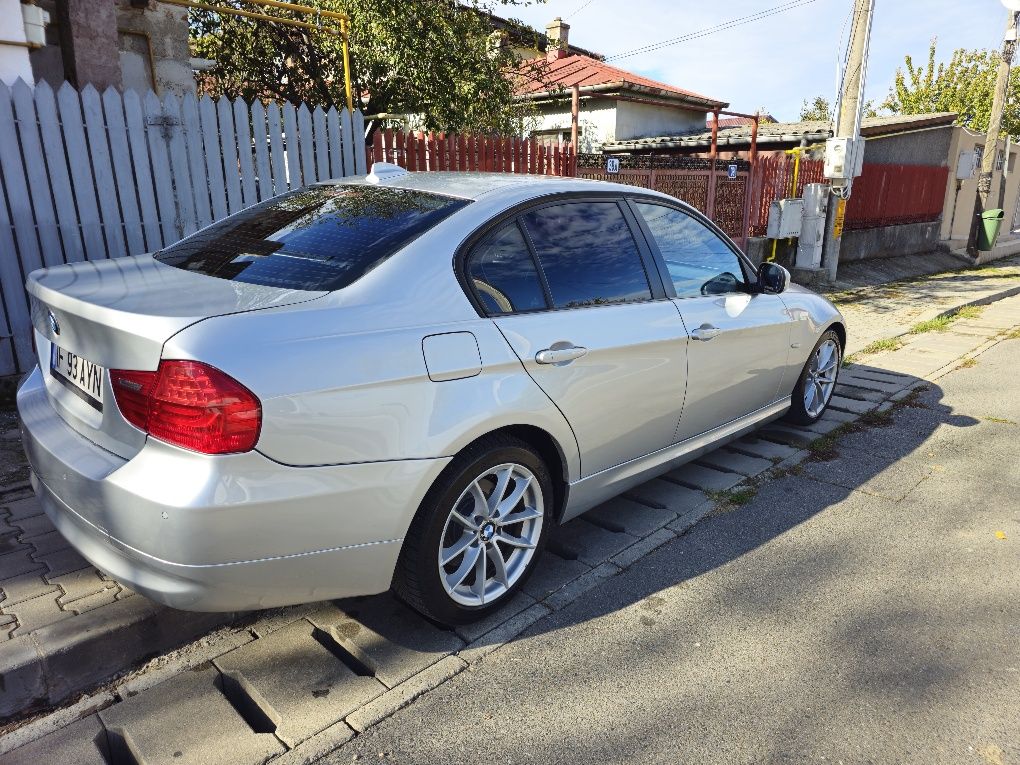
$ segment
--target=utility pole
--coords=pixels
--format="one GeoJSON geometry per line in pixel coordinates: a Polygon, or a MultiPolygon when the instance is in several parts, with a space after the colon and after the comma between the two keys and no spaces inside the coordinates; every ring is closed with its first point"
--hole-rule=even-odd
{"type": "MultiPolygon", "coordinates": [[[[875,0],[855,0],[850,48],[843,84],[836,106],[836,122],[834,134],[837,138],[859,139],[863,112],[869,48],[875,0]]],[[[823,252],[823,261],[828,282],[836,281],[846,204],[849,193],[836,193],[835,186],[828,207],[823,252]]],[[[847,156],[847,162],[852,162],[853,158],[847,156]]]]}
{"type": "MultiPolygon", "coordinates": [[[[1001,56],[993,98],[992,111],[982,157],[981,171],[978,180],[976,199],[968,238],[967,253],[974,257],[978,256],[977,243],[981,215],[987,207],[993,181],[993,171],[998,152],[998,144],[1001,131],[1010,73],[1017,43],[1017,22],[1018,12],[1010,10],[1008,17],[1001,56]]],[[[1004,161],[1008,162],[1008,155],[1004,161]]]]}

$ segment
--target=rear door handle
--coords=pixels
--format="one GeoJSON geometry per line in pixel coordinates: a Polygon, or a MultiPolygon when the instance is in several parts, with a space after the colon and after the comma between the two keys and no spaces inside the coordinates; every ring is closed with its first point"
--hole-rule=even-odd
{"type": "Polygon", "coordinates": [[[696,340],[707,342],[716,337],[721,331],[720,329],[712,325],[706,323],[700,327],[695,329],[691,332],[691,336],[696,340]]]}
{"type": "Polygon", "coordinates": [[[573,346],[562,348],[551,348],[542,350],[537,353],[535,357],[536,362],[540,364],[563,364],[582,357],[588,353],[588,349],[583,347],[573,346]]]}

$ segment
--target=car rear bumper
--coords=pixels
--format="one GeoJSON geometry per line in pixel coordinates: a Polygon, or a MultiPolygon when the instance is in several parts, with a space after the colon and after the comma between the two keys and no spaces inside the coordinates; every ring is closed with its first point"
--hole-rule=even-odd
{"type": "Polygon", "coordinates": [[[17,396],[25,447],[33,472],[33,484],[47,515],[66,538],[89,561],[130,588],[173,607],[202,611],[244,610],[381,592],[389,587],[402,540],[424,494],[448,460],[414,460],[317,467],[293,467],[279,464],[256,452],[210,457],[179,449],[150,438],[138,453],[128,460],[98,447],[68,426],[49,403],[40,371],[36,369],[23,382],[17,396]]]}

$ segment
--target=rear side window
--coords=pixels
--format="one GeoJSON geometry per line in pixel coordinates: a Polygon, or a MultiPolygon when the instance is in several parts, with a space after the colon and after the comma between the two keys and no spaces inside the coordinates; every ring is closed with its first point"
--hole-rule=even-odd
{"type": "Polygon", "coordinates": [[[599,305],[651,299],[652,295],[643,263],[629,226],[617,203],[606,201],[569,203],[541,208],[524,215],[523,219],[545,275],[555,308],[564,308],[599,305]]]}
{"type": "Polygon", "coordinates": [[[469,277],[480,302],[488,315],[495,315],[540,310],[547,307],[539,276],[533,258],[519,226],[516,222],[500,230],[472,252],[468,264],[469,277]]]}
{"type": "Polygon", "coordinates": [[[218,278],[267,286],[317,291],[337,290],[349,285],[444,219],[466,205],[467,201],[413,190],[357,185],[335,185],[302,189],[272,199],[231,216],[159,252],[155,259],[172,266],[218,278]]]}

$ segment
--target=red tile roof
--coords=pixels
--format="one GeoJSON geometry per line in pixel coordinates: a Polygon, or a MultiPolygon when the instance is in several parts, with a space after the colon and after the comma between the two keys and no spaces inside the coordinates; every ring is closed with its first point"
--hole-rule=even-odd
{"type": "Polygon", "coordinates": [[[719,101],[612,66],[603,61],[583,55],[571,55],[550,61],[540,60],[529,64],[539,66],[539,76],[522,82],[518,89],[519,95],[526,95],[540,93],[559,87],[568,88],[577,85],[581,87],[622,83],[622,88],[628,85],[657,89],[675,96],[691,98],[724,106],[724,102],[719,101]]]}

